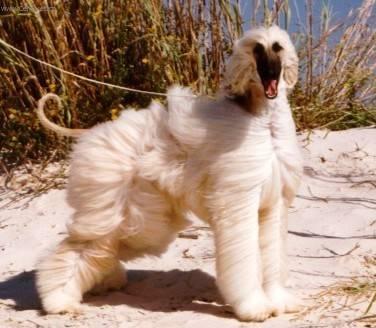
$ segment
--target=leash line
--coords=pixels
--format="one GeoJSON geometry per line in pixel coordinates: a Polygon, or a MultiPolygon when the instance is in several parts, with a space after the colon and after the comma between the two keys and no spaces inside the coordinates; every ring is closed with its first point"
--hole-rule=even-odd
{"type": "MultiPolygon", "coordinates": [[[[100,81],[83,76],[74,73],[58,67],[54,65],[36,58],[17,48],[11,45],[2,39],[0,37],[0,44],[7,48],[8,48],[34,61],[51,68],[60,72],[74,77],[91,83],[102,85],[112,88],[114,88],[129,92],[132,92],[165,97],[169,95],[166,93],[155,92],[136,89],[117,85],[105,82],[100,81]]],[[[176,95],[175,97],[194,98],[197,96],[183,95],[176,95]]],[[[168,96],[174,96],[173,94],[168,96]]]]}

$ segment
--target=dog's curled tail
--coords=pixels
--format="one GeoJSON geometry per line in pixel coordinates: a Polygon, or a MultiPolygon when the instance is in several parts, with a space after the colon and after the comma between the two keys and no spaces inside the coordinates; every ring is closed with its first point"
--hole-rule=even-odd
{"type": "Polygon", "coordinates": [[[60,97],[53,93],[48,93],[41,98],[38,102],[37,113],[39,119],[41,123],[44,127],[53,131],[58,134],[63,136],[74,137],[76,138],[82,135],[82,133],[86,131],[86,129],[72,129],[63,127],[56,124],[50,121],[46,116],[44,110],[45,105],[48,100],[55,100],[57,103],[60,110],[62,108],[60,97]]]}

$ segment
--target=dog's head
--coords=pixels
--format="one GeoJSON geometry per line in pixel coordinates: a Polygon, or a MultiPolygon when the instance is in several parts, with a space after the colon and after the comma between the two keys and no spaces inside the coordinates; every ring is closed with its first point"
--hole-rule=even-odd
{"type": "Polygon", "coordinates": [[[268,28],[259,28],[251,30],[245,33],[243,37],[236,42],[227,66],[224,80],[226,88],[230,94],[240,96],[247,94],[253,90],[259,93],[263,93],[266,98],[273,99],[278,96],[279,86],[282,85],[288,89],[292,89],[296,83],[298,78],[298,58],[294,47],[287,32],[276,26],[268,28]]]}

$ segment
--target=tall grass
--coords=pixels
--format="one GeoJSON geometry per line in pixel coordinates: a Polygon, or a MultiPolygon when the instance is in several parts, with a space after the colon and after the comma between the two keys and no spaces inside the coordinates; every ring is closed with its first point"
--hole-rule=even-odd
{"type": "MultiPolygon", "coordinates": [[[[199,93],[212,94],[218,89],[226,60],[231,51],[234,40],[240,36],[247,19],[252,26],[277,24],[290,29],[292,12],[297,2],[285,0],[255,0],[251,2],[238,0],[147,0],[143,1],[129,0],[56,1],[38,0],[3,0],[0,5],[0,37],[9,43],[33,56],[75,73],[99,80],[150,91],[163,92],[172,82],[190,86],[199,93]]],[[[298,127],[302,129],[321,127],[339,129],[376,123],[374,74],[375,70],[375,33],[371,27],[372,15],[375,0],[364,0],[360,8],[349,13],[344,23],[333,22],[329,4],[323,0],[321,18],[316,22],[312,18],[312,0],[306,0],[306,18],[302,19],[299,30],[292,34],[299,51],[301,63],[301,80],[291,97],[298,127]],[[319,34],[314,34],[315,24],[319,24],[319,34]],[[337,44],[330,40],[337,36],[337,44]]],[[[53,151],[57,159],[65,155],[68,146],[66,141],[51,135],[47,136],[38,123],[33,111],[38,98],[46,92],[52,91],[62,95],[64,106],[63,113],[53,109],[48,113],[52,119],[63,125],[73,127],[87,127],[115,117],[122,108],[130,106],[139,107],[144,106],[150,101],[150,97],[116,90],[83,82],[26,59],[10,50],[0,46],[0,142],[1,166],[3,170],[8,170],[13,166],[32,160],[39,160],[53,151]]]]}
{"type": "Polygon", "coordinates": [[[302,62],[302,71],[304,75],[293,97],[295,112],[298,126],[302,128],[321,128],[342,129],[376,123],[376,112],[375,108],[376,92],[376,86],[374,82],[376,66],[376,37],[373,12],[375,0],[364,0],[361,6],[356,10],[350,11],[344,22],[331,24],[331,12],[327,1],[323,1],[320,20],[320,32],[316,39],[313,33],[314,28],[312,20],[312,0],[307,0],[307,11],[306,28],[307,34],[303,37],[305,46],[300,48],[299,55],[302,62]],[[331,37],[336,34],[338,41],[330,43],[331,37]]]}

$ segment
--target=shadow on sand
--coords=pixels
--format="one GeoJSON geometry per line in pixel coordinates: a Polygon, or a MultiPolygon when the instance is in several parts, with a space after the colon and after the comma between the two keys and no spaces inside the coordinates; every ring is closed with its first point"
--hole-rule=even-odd
{"type": "Polygon", "coordinates": [[[13,300],[14,304],[14,308],[17,310],[41,310],[41,303],[37,291],[35,283],[35,271],[29,271],[20,273],[10,278],[5,281],[0,281],[0,300],[13,300]]]}
{"type": "MultiPolygon", "coordinates": [[[[165,271],[141,270],[128,270],[128,284],[124,289],[117,291],[110,292],[100,295],[96,295],[86,294],[83,301],[94,307],[99,307],[105,305],[119,306],[123,305],[139,309],[143,311],[160,312],[190,311],[210,314],[221,317],[230,317],[232,316],[229,306],[224,306],[215,284],[215,279],[208,274],[200,270],[186,271],[177,270],[165,271]]],[[[21,273],[4,281],[0,282],[0,300],[11,300],[15,303],[13,306],[15,310],[41,310],[41,303],[36,290],[35,281],[35,271],[30,271],[21,273]]]]}

